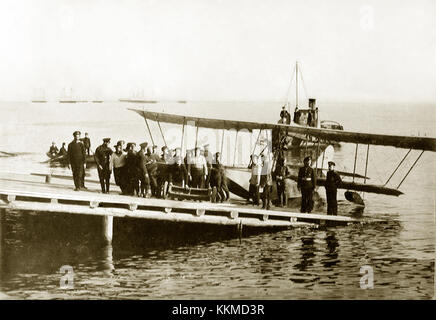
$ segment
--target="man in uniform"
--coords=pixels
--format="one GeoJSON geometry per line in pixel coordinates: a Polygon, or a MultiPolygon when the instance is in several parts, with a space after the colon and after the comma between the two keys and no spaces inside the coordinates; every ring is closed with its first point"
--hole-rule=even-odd
{"type": "Polygon", "coordinates": [[[211,169],[209,175],[210,184],[212,191],[211,202],[215,203],[219,199],[220,203],[225,201],[226,197],[223,186],[225,177],[225,169],[221,162],[221,155],[218,151],[215,155],[215,160],[213,164],[211,164],[211,169]],[[216,198],[218,194],[218,199],[216,198]]]}
{"type": "Polygon", "coordinates": [[[73,134],[74,139],[68,146],[67,154],[68,154],[69,167],[71,167],[75,187],[74,191],[78,191],[81,189],[88,189],[84,185],[85,167],[86,159],[85,148],[83,144],[80,140],[80,135],[81,135],[80,131],[75,131],[73,134]]]}
{"type": "Polygon", "coordinates": [[[65,148],[66,144],[64,141],[62,144],[61,150],[60,148],[58,155],[64,157],[65,155],[66,157],[68,153],[66,147],[65,148]]]}
{"type": "Polygon", "coordinates": [[[87,132],[86,134],[85,132],[85,136],[82,140],[83,143],[85,147],[86,154],[89,155],[90,155],[90,151],[91,143],[90,139],[87,132]]]}
{"type": "Polygon", "coordinates": [[[52,144],[50,148],[48,153],[52,156],[57,156],[59,151],[57,145],[56,147],[56,143],[54,142],[52,142],[52,144]]]}
{"type": "Polygon", "coordinates": [[[294,123],[299,124],[301,112],[300,111],[298,108],[298,107],[297,105],[294,111],[294,123]]]}
{"type": "Polygon", "coordinates": [[[284,180],[285,178],[288,174],[286,163],[286,157],[282,157],[278,159],[276,168],[274,173],[277,187],[278,206],[282,207],[284,206],[287,207],[287,196],[285,193],[285,184],[284,180]]]}
{"type": "Polygon", "coordinates": [[[304,213],[305,212],[310,213],[313,208],[313,192],[315,188],[315,181],[314,170],[310,167],[311,161],[311,157],[305,157],[304,160],[304,166],[299,169],[297,185],[298,189],[301,190],[302,197],[301,204],[301,208],[300,212],[304,213]]]}
{"type": "Polygon", "coordinates": [[[102,143],[95,151],[94,158],[97,166],[98,174],[101,186],[102,193],[109,193],[110,182],[111,170],[112,169],[110,165],[111,161],[111,156],[113,152],[109,146],[110,138],[104,138],[102,143]]]}
{"type": "Polygon", "coordinates": [[[327,202],[327,214],[330,215],[337,215],[337,188],[340,184],[342,181],[338,173],[334,171],[335,163],[329,160],[328,165],[328,169],[329,169],[326,176],[326,185],[325,183],[327,202]]]}
{"type": "Polygon", "coordinates": [[[140,144],[140,148],[141,148],[137,155],[138,157],[138,164],[139,168],[138,172],[139,176],[138,177],[140,184],[140,191],[139,196],[146,197],[150,194],[150,181],[148,172],[147,167],[148,157],[146,153],[146,149],[149,143],[145,142],[140,144]]]}
{"type": "Polygon", "coordinates": [[[290,124],[290,122],[291,118],[289,113],[286,109],[286,105],[282,106],[282,109],[280,113],[280,117],[283,122],[281,123],[284,124],[290,124]]]}
{"type": "Polygon", "coordinates": [[[134,195],[135,193],[139,194],[139,184],[137,172],[137,157],[136,153],[134,149],[136,145],[135,143],[129,142],[126,146],[125,152],[127,152],[126,157],[125,163],[126,181],[126,195],[134,195]]]}

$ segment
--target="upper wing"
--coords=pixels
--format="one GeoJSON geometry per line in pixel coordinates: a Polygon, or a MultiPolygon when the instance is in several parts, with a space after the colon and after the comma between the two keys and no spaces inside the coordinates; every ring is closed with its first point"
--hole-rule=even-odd
{"type": "Polygon", "coordinates": [[[128,109],[134,111],[146,119],[182,125],[191,122],[195,122],[195,126],[214,129],[229,129],[241,130],[245,129],[251,131],[255,129],[281,129],[285,130],[290,134],[294,134],[311,136],[322,140],[363,144],[390,146],[399,148],[414,149],[429,151],[436,151],[436,139],[428,137],[402,136],[396,135],[376,134],[317,128],[305,127],[297,125],[275,124],[254,122],[230,120],[206,118],[179,115],[135,109],[128,109]]]}

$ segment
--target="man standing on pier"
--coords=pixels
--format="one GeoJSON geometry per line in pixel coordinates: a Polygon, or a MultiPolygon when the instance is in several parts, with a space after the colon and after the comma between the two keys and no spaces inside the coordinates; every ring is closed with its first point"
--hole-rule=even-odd
{"type": "Polygon", "coordinates": [[[73,133],[74,139],[68,146],[68,152],[69,168],[70,166],[73,174],[73,178],[75,186],[75,191],[79,191],[81,189],[88,189],[84,185],[85,168],[84,168],[86,161],[85,147],[80,140],[80,135],[81,135],[80,131],[76,131],[73,133]]]}
{"type": "Polygon", "coordinates": [[[85,132],[85,136],[82,140],[83,143],[85,147],[86,154],[89,155],[90,155],[90,151],[91,143],[90,139],[87,132],[86,134],[85,132]]]}
{"type": "Polygon", "coordinates": [[[328,170],[326,178],[326,185],[325,183],[327,202],[327,214],[330,215],[337,215],[337,188],[340,184],[342,181],[338,173],[334,171],[334,168],[335,164],[333,161],[329,161],[328,164],[328,170]]]}
{"type": "Polygon", "coordinates": [[[111,161],[111,166],[113,169],[114,174],[115,182],[120,188],[121,190],[121,194],[125,194],[126,190],[126,177],[125,168],[126,156],[123,152],[123,145],[122,141],[118,141],[118,143],[114,146],[115,150],[116,151],[112,154],[111,161]]]}
{"type": "Polygon", "coordinates": [[[201,151],[199,147],[195,147],[195,154],[191,161],[191,162],[188,166],[188,174],[191,178],[193,188],[205,188],[205,181],[208,174],[208,170],[206,160],[202,154],[201,156],[201,151]]]}
{"type": "Polygon", "coordinates": [[[103,138],[103,144],[98,147],[95,151],[94,157],[97,165],[98,174],[101,186],[102,193],[109,193],[110,179],[111,173],[110,162],[111,156],[113,152],[111,148],[108,146],[110,142],[110,138],[103,138]]]}
{"type": "Polygon", "coordinates": [[[304,213],[306,212],[309,213],[313,210],[313,192],[315,188],[315,181],[314,170],[310,167],[311,161],[311,157],[305,157],[304,160],[304,166],[299,169],[297,186],[299,190],[301,190],[302,197],[301,202],[301,212],[304,213]]]}

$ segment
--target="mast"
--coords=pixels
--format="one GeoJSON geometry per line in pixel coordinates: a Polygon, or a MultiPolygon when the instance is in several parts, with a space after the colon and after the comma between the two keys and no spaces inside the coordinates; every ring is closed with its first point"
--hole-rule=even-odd
{"type": "Polygon", "coordinates": [[[296,107],[298,107],[298,101],[299,103],[298,94],[298,61],[296,61],[296,107]]]}

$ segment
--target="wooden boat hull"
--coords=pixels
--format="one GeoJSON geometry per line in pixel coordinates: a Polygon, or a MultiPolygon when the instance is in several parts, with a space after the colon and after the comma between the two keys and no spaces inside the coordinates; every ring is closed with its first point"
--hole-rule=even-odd
{"type": "MultiPolygon", "coordinates": [[[[55,156],[48,153],[46,155],[50,158],[48,162],[50,163],[57,164],[65,165],[65,167],[68,163],[68,161],[67,156],[55,156]]],[[[95,165],[95,160],[93,155],[87,155],[86,158],[86,164],[89,165],[95,165]]]]}

